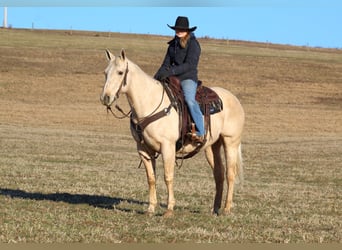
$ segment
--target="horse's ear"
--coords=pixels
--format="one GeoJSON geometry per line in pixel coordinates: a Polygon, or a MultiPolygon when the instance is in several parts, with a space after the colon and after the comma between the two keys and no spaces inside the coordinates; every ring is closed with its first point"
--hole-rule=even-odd
{"type": "Polygon", "coordinates": [[[110,61],[116,57],[107,49],[106,50],[106,56],[108,61],[110,61]]]}
{"type": "Polygon", "coordinates": [[[121,56],[124,61],[126,58],[125,51],[123,48],[121,51],[121,56]]]}

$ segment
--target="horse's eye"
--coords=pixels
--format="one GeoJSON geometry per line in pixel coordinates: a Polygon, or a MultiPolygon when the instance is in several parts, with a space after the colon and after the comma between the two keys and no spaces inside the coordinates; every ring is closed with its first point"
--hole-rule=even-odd
{"type": "Polygon", "coordinates": [[[123,75],[123,71],[119,71],[118,73],[119,75],[123,75]]]}

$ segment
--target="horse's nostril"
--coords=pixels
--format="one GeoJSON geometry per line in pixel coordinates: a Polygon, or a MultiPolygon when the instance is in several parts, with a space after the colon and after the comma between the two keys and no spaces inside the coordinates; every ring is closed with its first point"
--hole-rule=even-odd
{"type": "Polygon", "coordinates": [[[103,99],[103,103],[106,105],[109,105],[110,99],[111,98],[107,95],[105,95],[103,99]]]}

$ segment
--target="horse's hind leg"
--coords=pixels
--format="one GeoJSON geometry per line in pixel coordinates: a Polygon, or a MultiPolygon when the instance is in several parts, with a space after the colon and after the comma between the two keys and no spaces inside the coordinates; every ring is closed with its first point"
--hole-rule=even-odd
{"type": "Polygon", "coordinates": [[[237,140],[232,142],[231,138],[227,138],[222,139],[224,140],[224,148],[226,159],[226,164],[227,172],[226,170],[227,188],[227,194],[224,212],[226,214],[230,213],[231,207],[232,209],[233,201],[234,185],[236,177],[240,168],[241,157],[240,152],[240,140],[237,140]]]}
{"type": "Polygon", "coordinates": [[[223,189],[224,181],[224,174],[225,170],[223,166],[221,157],[220,153],[220,149],[222,145],[222,142],[220,138],[219,140],[210,147],[207,148],[205,152],[206,153],[206,157],[208,162],[212,168],[216,186],[216,191],[214,203],[213,213],[217,215],[218,215],[222,200],[223,189]]]}

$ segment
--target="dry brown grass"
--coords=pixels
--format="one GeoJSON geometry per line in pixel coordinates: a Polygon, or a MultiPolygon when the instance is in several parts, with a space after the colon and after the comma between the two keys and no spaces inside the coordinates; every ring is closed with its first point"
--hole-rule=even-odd
{"type": "MultiPolygon", "coordinates": [[[[137,168],[139,161],[129,132],[127,120],[114,120],[100,104],[99,97],[104,79],[102,73],[106,65],[103,49],[110,48],[114,53],[125,47],[128,57],[152,75],[157,68],[165,52],[167,37],[146,36],[105,33],[50,31],[0,30],[0,234],[0,242],[337,242],[342,243],[342,204],[341,200],[342,176],[342,54],[341,50],[319,49],[217,40],[201,39],[202,51],[199,77],[208,85],[226,87],[239,97],[246,111],[246,123],[243,142],[243,152],[245,163],[245,186],[235,194],[235,206],[230,216],[213,217],[210,213],[214,192],[212,173],[201,154],[186,162],[176,173],[175,193],[177,201],[175,217],[167,220],[160,216],[165,209],[166,195],[161,164],[158,164],[158,197],[161,204],[156,217],[148,218],[142,214],[147,207],[147,186],[144,170],[137,168]]],[[[123,98],[122,106],[127,109],[123,98]]]]}

